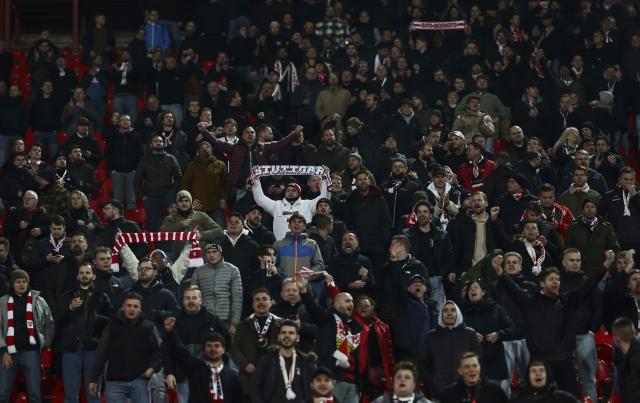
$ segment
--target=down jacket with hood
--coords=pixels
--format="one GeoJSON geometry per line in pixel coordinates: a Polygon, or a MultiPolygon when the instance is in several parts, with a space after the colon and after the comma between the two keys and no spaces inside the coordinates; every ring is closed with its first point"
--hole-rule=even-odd
{"type": "Polygon", "coordinates": [[[422,377],[426,381],[430,396],[438,395],[448,386],[457,381],[459,376],[458,371],[459,358],[463,353],[471,351],[481,354],[481,350],[477,340],[475,331],[464,324],[462,312],[455,302],[448,300],[441,306],[438,318],[438,327],[428,332],[425,338],[425,346],[419,361],[419,365],[422,377]],[[450,327],[443,322],[443,308],[449,304],[454,306],[457,312],[455,323],[450,327]]]}

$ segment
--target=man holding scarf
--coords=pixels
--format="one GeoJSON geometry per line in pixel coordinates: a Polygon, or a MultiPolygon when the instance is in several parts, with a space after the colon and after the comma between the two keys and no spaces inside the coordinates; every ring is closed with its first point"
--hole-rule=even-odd
{"type": "Polygon", "coordinates": [[[8,403],[16,375],[20,368],[24,373],[29,402],[41,403],[40,367],[40,354],[41,350],[51,345],[54,331],[54,325],[51,312],[47,304],[38,291],[30,290],[28,273],[22,270],[16,270],[11,273],[11,292],[0,299],[0,353],[2,357],[2,362],[0,366],[0,401],[8,403]]]}

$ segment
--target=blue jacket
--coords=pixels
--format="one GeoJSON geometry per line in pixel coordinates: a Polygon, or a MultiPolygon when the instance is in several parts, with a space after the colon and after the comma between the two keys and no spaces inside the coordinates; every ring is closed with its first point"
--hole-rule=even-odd
{"type": "Polygon", "coordinates": [[[165,26],[160,23],[155,23],[147,22],[145,25],[145,44],[147,49],[158,48],[162,49],[163,55],[167,55],[170,45],[170,40],[168,32],[165,26]]]}
{"type": "Polygon", "coordinates": [[[292,277],[297,272],[304,266],[315,271],[320,271],[324,270],[324,264],[321,253],[317,244],[314,240],[308,238],[307,234],[303,233],[299,234],[288,232],[284,239],[278,241],[274,244],[277,254],[276,266],[283,272],[292,277]]]}

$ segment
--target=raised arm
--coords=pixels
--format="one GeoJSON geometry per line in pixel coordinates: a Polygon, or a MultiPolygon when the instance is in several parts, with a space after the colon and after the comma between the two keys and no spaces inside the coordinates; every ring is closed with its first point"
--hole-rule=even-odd
{"type": "Polygon", "coordinates": [[[138,281],[138,274],[137,269],[139,261],[135,254],[131,250],[127,244],[125,244],[120,251],[120,257],[122,258],[121,267],[123,264],[128,273],[134,281],[138,281]]]}
{"type": "Polygon", "coordinates": [[[192,246],[191,243],[187,242],[181,253],[178,258],[170,267],[171,272],[174,279],[179,285],[189,267],[189,255],[192,246]]]}
{"type": "Polygon", "coordinates": [[[273,216],[276,209],[277,202],[267,197],[264,193],[261,184],[260,178],[257,178],[254,182],[252,186],[252,191],[254,200],[256,203],[258,205],[273,216]]]}

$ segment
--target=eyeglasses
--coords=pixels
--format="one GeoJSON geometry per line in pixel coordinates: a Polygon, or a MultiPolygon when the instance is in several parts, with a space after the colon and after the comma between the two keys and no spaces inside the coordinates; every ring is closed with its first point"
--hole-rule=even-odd
{"type": "Polygon", "coordinates": [[[151,270],[153,270],[153,267],[151,266],[146,266],[144,267],[138,267],[137,271],[140,272],[145,272],[151,270]]]}

